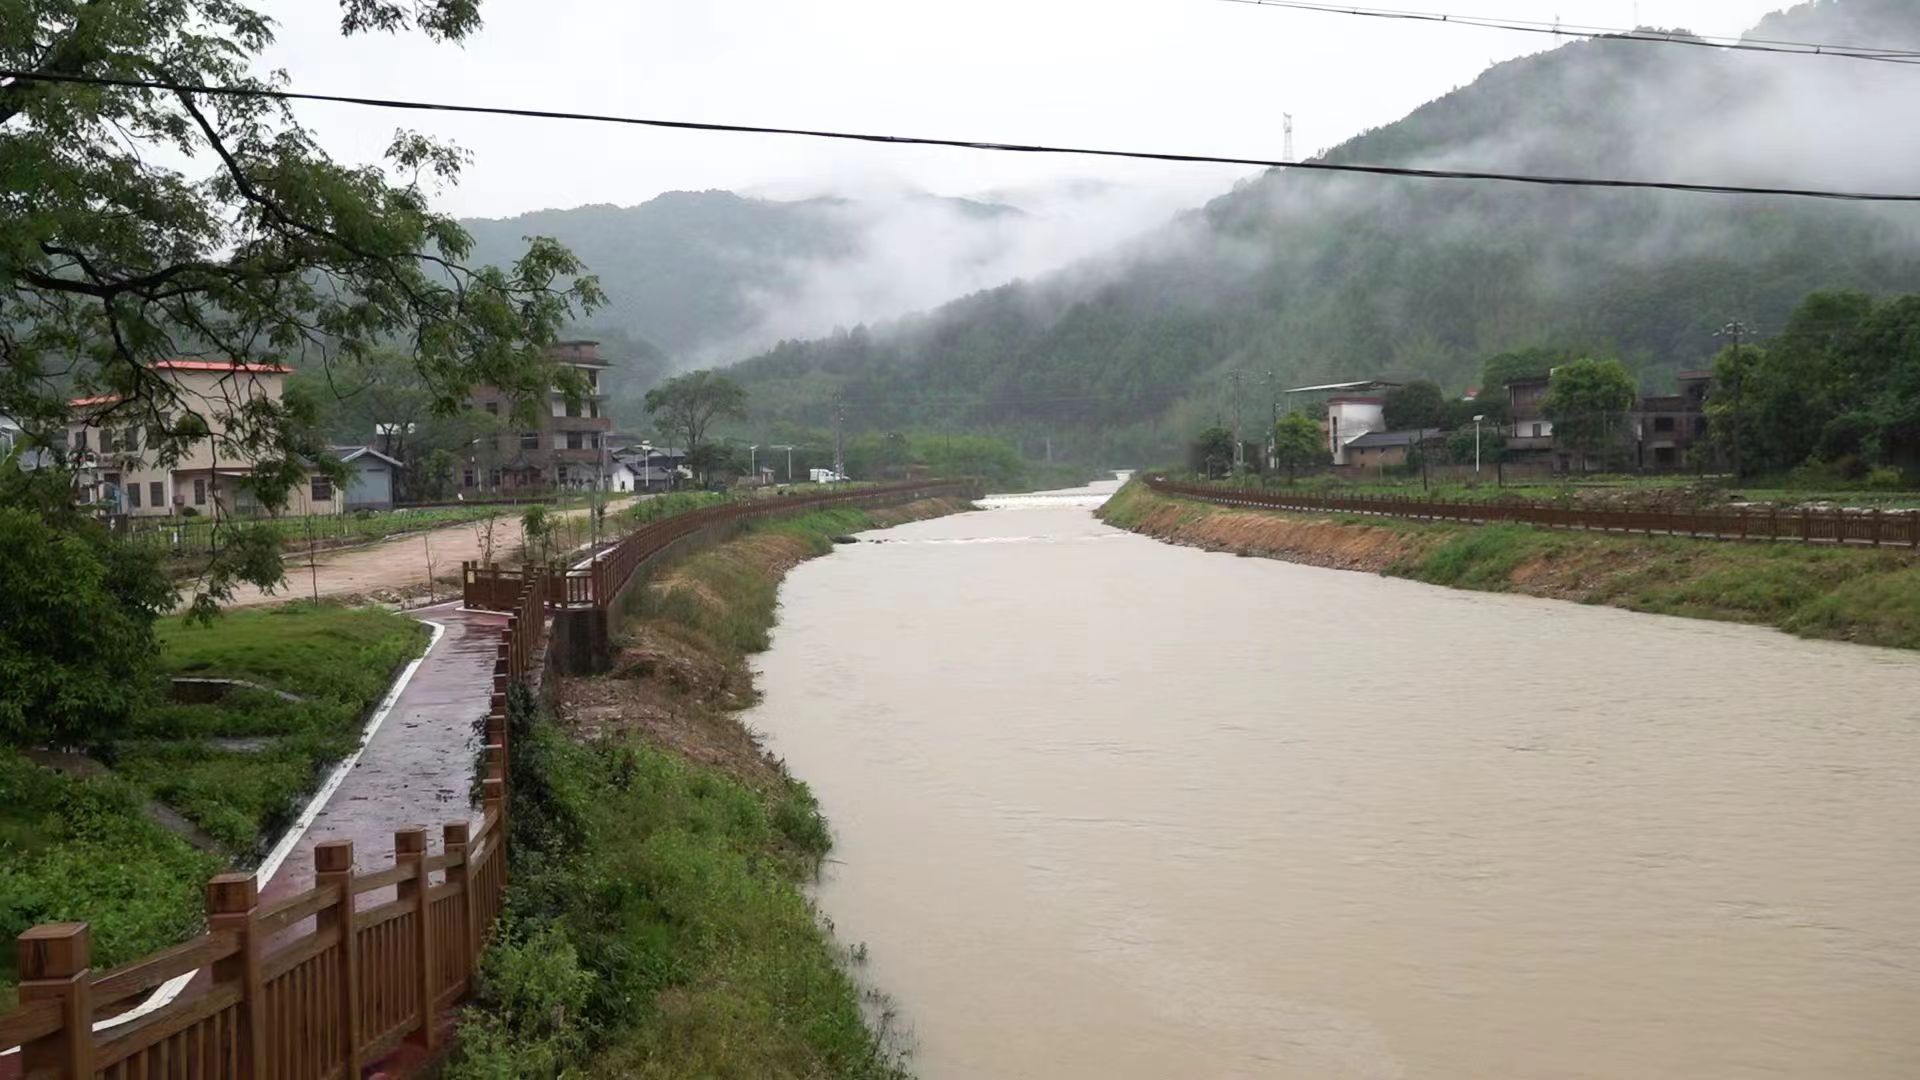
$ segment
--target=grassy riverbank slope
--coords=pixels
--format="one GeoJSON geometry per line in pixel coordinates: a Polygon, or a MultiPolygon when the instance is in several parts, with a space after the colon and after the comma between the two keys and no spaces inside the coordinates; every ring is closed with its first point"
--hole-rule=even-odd
{"type": "Polygon", "coordinates": [[[1371,572],[1460,588],[1519,593],[1664,614],[1767,625],[1798,635],[1902,648],[1920,648],[1920,559],[1905,551],[1810,546],[1794,543],[1743,543],[1559,531],[1510,524],[1485,526],[1416,522],[1348,515],[1300,514],[1231,508],[1159,495],[1137,482],[1125,486],[1099,513],[1110,524],[1175,543],[1218,551],[1284,559],[1321,566],[1371,572]]]}
{"type": "Polygon", "coordinates": [[[735,711],[755,700],[747,656],[766,647],[780,580],[798,562],[831,551],[833,536],[964,510],[963,501],[930,500],[894,509],[823,511],[759,525],[738,538],[680,562],[650,584],[634,616],[621,625],[615,671],[607,677],[563,680],[553,717],[536,716],[529,702],[514,706],[512,886],[503,927],[485,962],[479,1000],[464,1014],[450,1078],[587,1076],[720,1078],[811,1077],[897,1078],[905,1075],[878,1013],[846,970],[850,958],[820,922],[803,890],[830,848],[830,834],[808,789],[763,751],[735,711]]]}

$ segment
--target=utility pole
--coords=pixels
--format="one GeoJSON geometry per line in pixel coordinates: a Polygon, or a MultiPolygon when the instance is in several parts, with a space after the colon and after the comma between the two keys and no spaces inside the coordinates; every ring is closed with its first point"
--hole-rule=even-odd
{"type": "Polygon", "coordinates": [[[834,471],[836,479],[844,477],[844,461],[843,428],[845,416],[844,406],[836,394],[834,405],[834,471]]]}
{"type": "Polygon", "coordinates": [[[1244,468],[1244,449],[1242,440],[1243,404],[1244,399],[1241,388],[1244,371],[1240,369],[1235,369],[1228,373],[1232,381],[1235,412],[1235,419],[1233,429],[1233,440],[1234,444],[1233,463],[1237,468],[1244,468]]]}
{"type": "Polygon", "coordinates": [[[1743,379],[1741,350],[1743,338],[1749,333],[1749,329],[1744,322],[1736,319],[1729,322],[1715,335],[1728,338],[1732,347],[1732,361],[1730,369],[1732,375],[1733,413],[1731,448],[1734,480],[1737,484],[1743,474],[1743,466],[1740,436],[1742,424],[1741,408],[1743,379]]]}

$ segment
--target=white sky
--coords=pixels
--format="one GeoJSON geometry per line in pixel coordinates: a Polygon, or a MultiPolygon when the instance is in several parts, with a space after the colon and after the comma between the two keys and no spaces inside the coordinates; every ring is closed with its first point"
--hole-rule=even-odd
{"type": "MultiPolygon", "coordinates": [[[[1496,30],[1397,22],[1203,0],[977,0],[945,4],[896,0],[484,0],[485,29],[461,46],[433,45],[421,36],[340,38],[337,5],[327,0],[270,0],[281,38],[266,59],[302,90],[855,131],[1277,158],[1282,153],[1281,112],[1295,114],[1297,152],[1307,156],[1469,82],[1492,62],[1548,48],[1551,38],[1496,30]]],[[[788,137],[685,133],[578,123],[392,112],[313,103],[295,106],[336,159],[357,163],[376,159],[397,126],[425,131],[473,150],[476,163],[441,205],[459,215],[491,216],[599,202],[633,205],[666,190],[716,188],[789,194],[903,185],[954,196],[1087,177],[1182,190],[1196,205],[1249,169],[834,143],[788,137]]],[[[1735,36],[1787,0],[1373,0],[1376,5],[1618,27],[1641,23],[1735,36]]]]}

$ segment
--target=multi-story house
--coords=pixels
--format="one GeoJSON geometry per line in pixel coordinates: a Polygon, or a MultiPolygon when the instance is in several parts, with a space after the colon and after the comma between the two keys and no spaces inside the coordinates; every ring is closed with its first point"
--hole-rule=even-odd
{"type": "Polygon", "coordinates": [[[1638,442],[1637,462],[1642,469],[1661,470],[1705,466],[1711,456],[1705,407],[1713,378],[1712,371],[1682,371],[1677,376],[1678,394],[1642,397],[1632,419],[1638,442]]]}
{"type": "MultiPolygon", "coordinates": [[[[124,407],[121,397],[107,395],[73,399],[67,433],[67,459],[77,467],[82,498],[113,513],[145,518],[177,514],[250,515],[262,508],[242,482],[255,470],[255,456],[227,440],[228,417],[253,401],[279,402],[289,368],[278,364],[199,359],[177,359],[155,362],[150,368],[167,382],[175,399],[169,409],[199,416],[210,432],[183,448],[176,461],[160,460],[158,433],[144,426],[146,411],[124,407]]],[[[286,513],[337,513],[344,509],[344,499],[329,479],[314,473],[291,492],[286,513]]]]}
{"type": "MultiPolygon", "coordinates": [[[[614,465],[607,439],[613,425],[603,408],[607,399],[602,375],[612,366],[600,357],[597,342],[582,340],[555,343],[549,354],[553,364],[578,372],[588,389],[578,404],[571,403],[557,384],[546,397],[535,425],[527,429],[503,431],[486,439],[457,466],[456,487],[462,491],[527,489],[588,488],[601,484],[614,465]]],[[[514,402],[497,387],[477,388],[470,398],[473,409],[509,421],[514,402]]]]}
{"type": "MultiPolygon", "coordinates": [[[[1677,376],[1678,394],[1638,396],[1627,416],[1618,454],[1628,466],[1645,471],[1673,470],[1705,466],[1711,459],[1705,405],[1714,379],[1711,371],[1683,371],[1677,376]]],[[[1544,416],[1544,405],[1550,385],[1550,374],[1510,380],[1506,385],[1512,422],[1506,447],[1509,462],[1546,462],[1563,471],[1574,467],[1576,457],[1555,442],[1552,422],[1544,416]]]]}

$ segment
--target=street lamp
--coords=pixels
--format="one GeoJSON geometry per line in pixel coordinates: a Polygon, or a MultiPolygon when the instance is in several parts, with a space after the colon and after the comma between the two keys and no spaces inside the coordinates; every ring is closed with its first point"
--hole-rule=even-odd
{"type": "Polygon", "coordinates": [[[792,452],[796,448],[792,445],[775,445],[768,448],[770,449],[786,451],[787,460],[786,477],[788,483],[791,484],[793,480],[792,452]]]}
{"type": "Polygon", "coordinates": [[[1477,477],[1481,471],[1481,424],[1484,419],[1484,414],[1473,416],[1475,427],[1475,471],[1477,477]]]}

